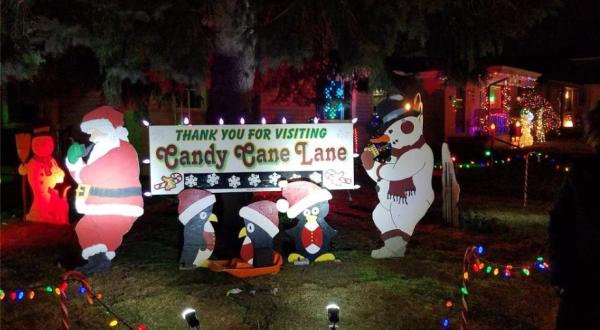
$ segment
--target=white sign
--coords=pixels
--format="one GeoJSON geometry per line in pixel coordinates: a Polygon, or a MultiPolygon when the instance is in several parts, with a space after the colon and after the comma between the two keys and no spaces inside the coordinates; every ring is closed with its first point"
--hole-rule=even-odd
{"type": "Polygon", "coordinates": [[[170,126],[151,126],[149,130],[150,137],[151,189],[152,194],[176,194],[186,188],[198,188],[216,192],[234,192],[279,190],[278,184],[280,180],[308,179],[328,189],[354,189],[353,130],[353,123],[328,123],[323,124],[236,125],[170,126]]]}

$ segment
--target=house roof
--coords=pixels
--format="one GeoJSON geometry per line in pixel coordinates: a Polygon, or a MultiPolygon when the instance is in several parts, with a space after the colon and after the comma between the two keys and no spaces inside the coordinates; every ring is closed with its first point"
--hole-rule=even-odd
{"type": "Polygon", "coordinates": [[[534,79],[540,78],[541,73],[515,67],[509,66],[501,66],[491,66],[487,67],[487,72],[491,74],[497,73],[502,74],[522,76],[534,79]]]}

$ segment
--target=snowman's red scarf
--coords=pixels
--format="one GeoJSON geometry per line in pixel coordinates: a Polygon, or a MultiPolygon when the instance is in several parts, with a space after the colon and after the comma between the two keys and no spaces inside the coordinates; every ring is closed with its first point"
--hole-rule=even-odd
{"type": "Polygon", "coordinates": [[[52,158],[51,156],[41,157],[37,155],[34,155],[33,157],[34,159],[42,164],[44,171],[46,176],[49,176],[53,173],[51,172],[52,166],[52,158]]]}
{"type": "MultiPolygon", "coordinates": [[[[416,192],[416,188],[413,181],[412,177],[410,177],[405,179],[393,181],[390,181],[388,192],[388,199],[391,199],[397,202],[407,203],[407,196],[411,196],[416,192]]],[[[401,157],[403,154],[411,150],[421,148],[426,142],[422,134],[414,144],[400,148],[392,148],[391,155],[397,158],[401,157]]],[[[380,177],[379,172],[380,168],[385,164],[381,164],[377,170],[377,176],[380,177]]]]}

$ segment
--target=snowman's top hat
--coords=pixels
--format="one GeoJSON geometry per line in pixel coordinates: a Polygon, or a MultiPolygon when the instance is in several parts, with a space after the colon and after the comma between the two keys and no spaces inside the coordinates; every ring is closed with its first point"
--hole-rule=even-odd
{"type": "Polygon", "coordinates": [[[420,112],[414,110],[410,110],[406,111],[403,106],[402,100],[403,102],[404,98],[400,95],[393,95],[381,101],[376,107],[376,112],[379,117],[382,121],[382,124],[379,130],[382,133],[393,123],[398,120],[404,118],[413,116],[417,118],[420,114],[420,112]]]}

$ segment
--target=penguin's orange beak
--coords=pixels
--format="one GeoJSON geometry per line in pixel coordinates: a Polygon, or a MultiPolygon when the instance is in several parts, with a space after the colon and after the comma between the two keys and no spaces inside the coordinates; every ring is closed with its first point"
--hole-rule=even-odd
{"type": "Polygon", "coordinates": [[[315,222],[317,219],[318,218],[317,215],[308,215],[310,216],[306,216],[307,222],[315,222]]]}
{"type": "Polygon", "coordinates": [[[370,142],[375,143],[386,143],[390,141],[390,137],[386,134],[385,134],[381,136],[373,139],[370,139],[370,142]]]}

